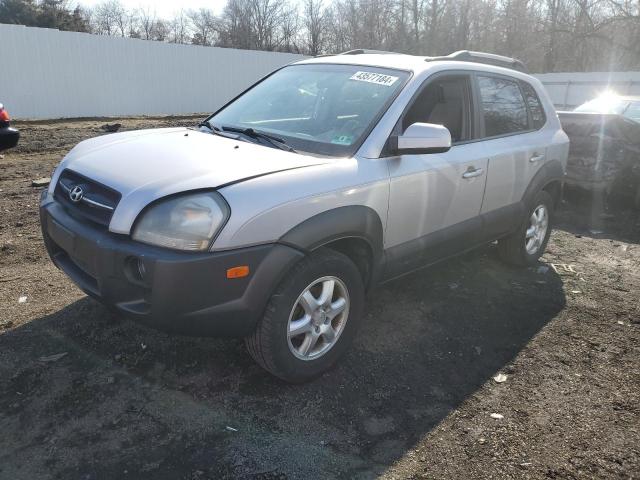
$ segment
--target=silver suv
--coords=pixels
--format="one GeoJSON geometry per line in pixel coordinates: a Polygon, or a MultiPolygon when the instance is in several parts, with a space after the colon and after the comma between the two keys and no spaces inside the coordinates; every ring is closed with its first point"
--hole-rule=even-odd
{"type": "Polygon", "coordinates": [[[311,58],[282,68],[264,78],[205,120],[198,128],[176,128],[127,132],[86,140],[71,150],[55,171],[49,190],[43,194],[40,210],[43,234],[51,259],[86,293],[127,315],[158,328],[184,334],[243,336],[252,358],[274,375],[291,382],[303,382],[327,370],[347,350],[362,320],[365,296],[374,286],[496,239],[503,259],[518,265],[533,265],[545,250],[562,184],[569,145],[553,107],[540,82],[523,72],[524,66],[514,59],[465,51],[437,58],[357,50],[334,56],[311,58]]]}

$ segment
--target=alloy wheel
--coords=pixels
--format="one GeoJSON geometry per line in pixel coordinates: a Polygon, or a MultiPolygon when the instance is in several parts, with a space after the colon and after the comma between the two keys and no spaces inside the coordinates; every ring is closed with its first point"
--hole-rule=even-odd
{"type": "Polygon", "coordinates": [[[536,254],[543,243],[547,233],[549,221],[549,217],[547,207],[544,205],[540,205],[535,208],[530,218],[529,225],[526,231],[525,238],[525,248],[528,254],[532,255],[536,254]]]}
{"type": "Polygon", "coordinates": [[[333,276],[326,276],[316,280],[306,287],[295,302],[289,317],[287,333],[290,351],[298,358],[302,360],[315,360],[328,352],[337,342],[345,327],[348,317],[350,304],[348,291],[345,284],[338,278],[333,276]]]}

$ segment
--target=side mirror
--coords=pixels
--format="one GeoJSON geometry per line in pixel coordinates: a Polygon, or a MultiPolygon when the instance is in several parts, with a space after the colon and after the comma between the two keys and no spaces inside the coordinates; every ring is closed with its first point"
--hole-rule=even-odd
{"type": "Polygon", "coordinates": [[[441,125],[426,123],[414,123],[408,127],[402,135],[397,136],[394,140],[396,152],[400,154],[405,153],[419,154],[438,153],[442,153],[448,151],[451,147],[451,135],[448,129],[441,125]]]}

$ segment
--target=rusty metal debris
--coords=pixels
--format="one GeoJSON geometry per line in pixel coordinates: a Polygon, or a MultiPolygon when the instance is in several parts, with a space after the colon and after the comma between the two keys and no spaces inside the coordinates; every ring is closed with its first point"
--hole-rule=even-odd
{"type": "Polygon", "coordinates": [[[563,129],[570,139],[570,148],[566,171],[566,185],[595,193],[605,198],[613,195],[626,197],[634,201],[636,207],[640,207],[640,124],[627,119],[621,115],[609,114],[598,114],[582,112],[558,112],[563,129]]]}

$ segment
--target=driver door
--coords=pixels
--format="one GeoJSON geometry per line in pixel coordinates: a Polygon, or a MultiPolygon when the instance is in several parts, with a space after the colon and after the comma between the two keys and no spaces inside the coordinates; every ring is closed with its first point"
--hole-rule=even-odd
{"type": "Polygon", "coordinates": [[[452,135],[452,147],[448,152],[433,154],[404,154],[388,158],[390,177],[390,193],[388,223],[385,238],[385,249],[387,257],[387,278],[394,277],[472,247],[481,242],[482,221],[480,215],[487,175],[488,159],[477,143],[470,143],[475,137],[476,124],[473,106],[473,91],[470,75],[465,73],[454,74],[448,73],[429,78],[411,103],[399,123],[399,134],[411,124],[421,122],[445,125],[452,135]]]}

